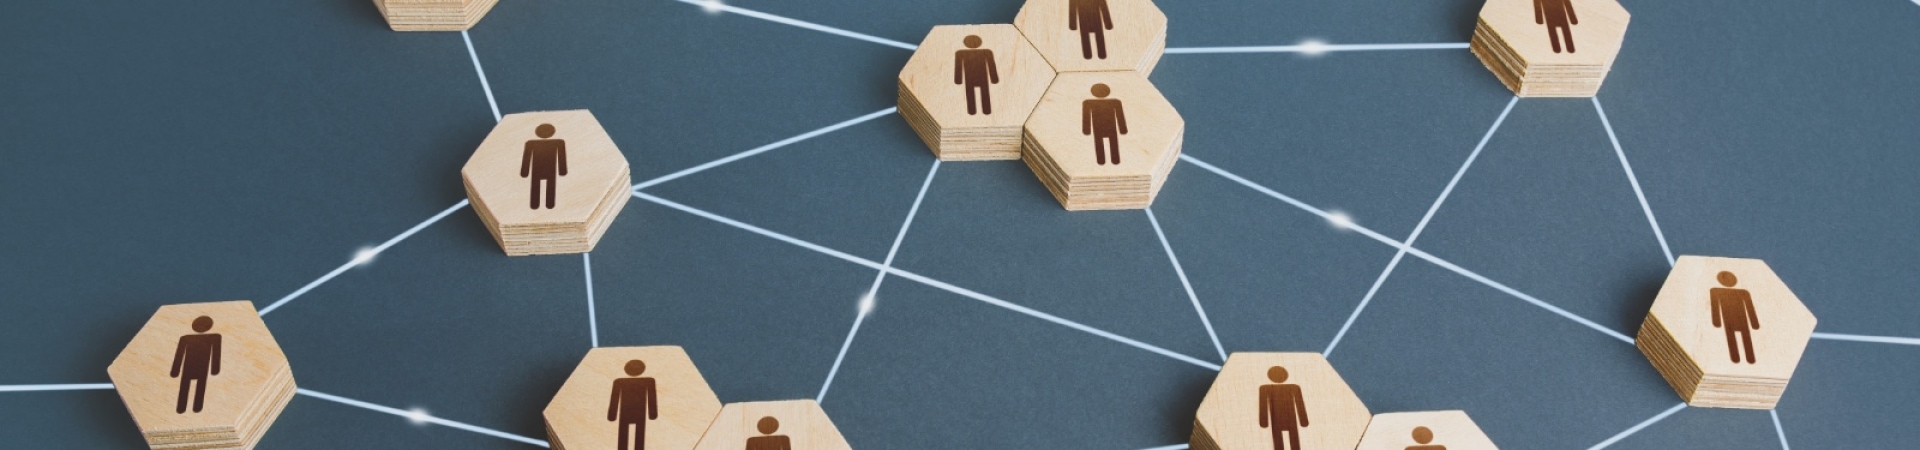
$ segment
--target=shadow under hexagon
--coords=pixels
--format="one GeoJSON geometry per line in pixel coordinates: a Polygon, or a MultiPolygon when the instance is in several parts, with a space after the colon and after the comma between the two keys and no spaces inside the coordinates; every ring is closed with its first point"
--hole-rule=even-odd
{"type": "Polygon", "coordinates": [[[1400,265],[1350,331],[1333,360],[1349,384],[1377,411],[1466,410],[1494,442],[1505,448],[1585,447],[1598,443],[1679,403],[1670,390],[1633,346],[1421,260],[1409,258],[1400,265]]]}
{"type": "MultiPolygon", "coordinates": [[[[817,394],[856,315],[856,306],[874,279],[874,270],[780,241],[636,198],[630,209],[636,215],[614,225],[617,229],[594,255],[594,287],[601,346],[672,345],[683,346],[723,402],[812,397],[817,394]]],[[[587,316],[577,316],[582,328],[587,316]]]]}
{"type": "Polygon", "coordinates": [[[855,448],[1146,448],[1186,442],[1195,408],[1216,372],[904,279],[890,276],[822,405],[855,448]]]}

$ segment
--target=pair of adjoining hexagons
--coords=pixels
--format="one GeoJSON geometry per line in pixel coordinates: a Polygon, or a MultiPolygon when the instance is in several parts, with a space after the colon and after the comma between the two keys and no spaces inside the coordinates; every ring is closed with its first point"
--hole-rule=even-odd
{"type": "Polygon", "coordinates": [[[726,450],[850,450],[850,446],[818,404],[812,400],[731,403],[723,407],[684,350],[676,346],[604,347],[590,350],[543,412],[551,446],[557,450],[571,449],[726,450]]]}
{"type": "Polygon", "coordinates": [[[464,31],[469,29],[484,17],[497,2],[497,0],[372,0],[394,31],[464,31]]]}
{"type": "Polygon", "coordinates": [[[1185,122],[1147,78],[1165,49],[1166,17],[1150,0],[1029,0],[1011,24],[936,26],[925,38],[898,77],[899,111],[933,152],[942,161],[1023,159],[1066,209],[1139,209],[1149,205],[1180,153],[1185,122]]]}
{"type": "Polygon", "coordinates": [[[1317,353],[1257,353],[1243,352],[1230,355],[1199,407],[1189,445],[1196,450],[1322,449],[1335,450],[1406,450],[1410,449],[1495,450],[1495,445],[1463,411],[1442,411],[1372,414],[1323,356],[1317,353]]]}

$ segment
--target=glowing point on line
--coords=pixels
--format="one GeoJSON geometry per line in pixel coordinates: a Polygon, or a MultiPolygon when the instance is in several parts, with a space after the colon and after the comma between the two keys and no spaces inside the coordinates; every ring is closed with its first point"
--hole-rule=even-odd
{"type": "Polygon", "coordinates": [[[351,263],[357,266],[363,266],[371,263],[380,252],[372,247],[363,247],[356,251],[352,259],[351,263]]]}
{"type": "Polygon", "coordinates": [[[416,407],[409,410],[405,418],[414,425],[426,425],[431,417],[429,413],[422,408],[416,407]]]}
{"type": "Polygon", "coordinates": [[[865,295],[860,300],[858,304],[858,313],[863,316],[869,314],[875,306],[875,296],[871,295],[865,295]]]}
{"type": "Polygon", "coordinates": [[[1323,55],[1329,51],[1327,42],[1316,38],[1311,38],[1301,41],[1298,45],[1301,55],[1312,57],[1323,55]]]}
{"type": "Polygon", "coordinates": [[[1334,210],[1328,212],[1327,219],[1330,225],[1338,229],[1345,230],[1351,229],[1354,225],[1352,217],[1343,211],[1334,210]]]}
{"type": "Polygon", "coordinates": [[[723,11],[723,5],[720,0],[703,0],[700,5],[704,12],[716,15],[723,11]]]}

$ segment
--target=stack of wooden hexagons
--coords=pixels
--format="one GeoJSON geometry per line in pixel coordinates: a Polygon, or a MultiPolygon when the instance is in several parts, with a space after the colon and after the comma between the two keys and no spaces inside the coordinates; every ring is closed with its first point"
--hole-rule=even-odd
{"type": "Polygon", "coordinates": [[[463,31],[470,28],[484,17],[498,0],[373,0],[394,31],[463,31]]]}
{"type": "Polygon", "coordinates": [[[1150,0],[1029,0],[1011,25],[937,26],[922,43],[899,76],[899,111],[940,160],[1022,159],[1054,197],[1068,210],[1145,208],[1149,206],[1180,155],[1185,122],[1146,77],[1164,53],[1167,19],[1150,0]]]}
{"type": "Polygon", "coordinates": [[[590,251],[631,196],[630,172],[627,161],[591,113],[585,110],[519,113],[504,116],[460,171],[472,206],[506,253],[515,256],[543,254],[581,253],[590,251]]]}
{"type": "Polygon", "coordinates": [[[150,447],[156,450],[252,449],[297,390],[288,361],[249,301],[169,305],[160,308],[108,368],[110,378],[150,447]]]}
{"type": "Polygon", "coordinates": [[[1480,12],[1470,47],[1473,53],[1508,87],[1521,97],[1590,97],[1596,94],[1619,50],[1630,16],[1615,0],[1488,0],[1480,12]]]}

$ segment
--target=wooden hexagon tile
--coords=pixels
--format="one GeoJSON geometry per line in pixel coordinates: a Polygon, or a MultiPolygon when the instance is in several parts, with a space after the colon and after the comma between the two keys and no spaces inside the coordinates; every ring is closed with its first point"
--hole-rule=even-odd
{"type": "Polygon", "coordinates": [[[497,2],[497,0],[373,0],[393,31],[461,31],[468,30],[483,18],[497,2]]]}
{"type": "Polygon", "coordinates": [[[1356,450],[1498,450],[1496,446],[1463,410],[1386,413],[1374,415],[1356,450]]]}
{"type": "Polygon", "coordinates": [[[955,25],[934,27],[898,75],[898,104],[900,113],[939,159],[944,161],[1020,159],[1021,128],[1056,73],[1013,25],[993,25],[955,25]]]}
{"type": "Polygon", "coordinates": [[[1134,71],[1144,76],[1151,73],[1166,49],[1167,17],[1151,0],[1028,0],[1016,15],[1013,23],[1058,72],[1104,71],[1134,71]]]}
{"type": "Polygon", "coordinates": [[[705,433],[695,450],[851,450],[850,446],[815,400],[776,401],[735,403],[725,405],[705,433]]]}
{"type": "Polygon", "coordinates": [[[1054,196],[1067,210],[1138,209],[1149,207],[1180,155],[1185,123],[1177,111],[1145,77],[1135,72],[1079,72],[1059,74],[1024,127],[1022,159],[1054,196]]]}
{"type": "Polygon", "coordinates": [[[1487,0],[1479,14],[1470,49],[1507,87],[1522,97],[1591,97],[1596,94],[1622,46],[1630,15],[1616,0],[1487,0]]]}
{"type": "Polygon", "coordinates": [[[471,205],[506,254],[513,256],[590,252],[632,194],[628,162],[592,114],[586,110],[517,113],[504,116],[460,171],[471,205]]]}
{"type": "Polygon", "coordinates": [[[1782,395],[1810,339],[1818,320],[1763,261],[1755,259],[1709,257],[1686,255],[1679,257],[1659,292],[1636,338],[1636,345],[1678,394],[1692,406],[1755,409],[1772,409],[1782,395]]]}
{"type": "Polygon", "coordinates": [[[1194,450],[1236,450],[1353,449],[1358,444],[1372,417],[1366,407],[1323,356],[1317,353],[1262,353],[1240,352],[1231,355],[1203,399],[1196,414],[1190,445],[1194,450]]]}
{"type": "Polygon", "coordinates": [[[659,450],[692,450],[720,409],[720,402],[683,349],[676,346],[648,346],[644,347],[603,347],[590,350],[556,394],[543,413],[551,445],[557,450],[632,449],[659,450]]]}
{"type": "Polygon", "coordinates": [[[249,300],[242,301],[166,305],[158,309],[107,369],[111,380],[149,446],[155,449],[252,449],[295,393],[296,387],[289,363],[249,300]]]}

